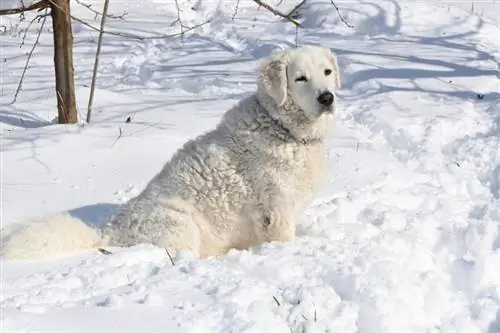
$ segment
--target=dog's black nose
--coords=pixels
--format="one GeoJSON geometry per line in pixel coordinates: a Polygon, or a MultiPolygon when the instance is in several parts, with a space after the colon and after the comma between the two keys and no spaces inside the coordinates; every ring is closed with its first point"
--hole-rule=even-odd
{"type": "Polygon", "coordinates": [[[334,99],[334,95],[330,92],[327,91],[320,94],[317,99],[320,104],[326,106],[331,106],[333,103],[334,99]]]}

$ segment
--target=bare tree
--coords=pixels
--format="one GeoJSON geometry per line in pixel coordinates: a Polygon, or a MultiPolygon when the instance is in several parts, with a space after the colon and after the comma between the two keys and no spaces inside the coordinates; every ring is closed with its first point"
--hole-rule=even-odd
{"type": "Polygon", "coordinates": [[[48,0],[50,4],[53,29],[54,45],[54,60],[56,83],[58,118],[58,123],[75,123],[78,121],[76,105],[74,77],[73,54],[73,38],[70,11],[70,0],[48,0]]]}
{"type": "MultiPolygon", "coordinates": [[[[38,10],[38,11],[50,8],[50,13],[52,20],[54,40],[54,58],[56,89],[56,94],[58,113],[58,123],[77,123],[77,116],[74,81],[73,54],[72,55],[73,41],[70,13],[70,0],[42,0],[25,7],[22,2],[20,8],[6,9],[0,10],[0,15],[22,14],[27,11],[38,10]]],[[[45,15],[37,38],[30,52],[13,101],[14,103],[21,88],[25,72],[29,65],[29,61],[38,42],[47,15],[45,15]]]]}
{"type": "MultiPolygon", "coordinates": [[[[58,123],[76,123],[78,119],[76,105],[73,58],[73,47],[72,20],[76,21],[93,30],[99,32],[99,38],[91,86],[91,93],[88,106],[87,121],[90,122],[93,96],[98,68],[100,50],[104,34],[113,35],[124,38],[142,40],[181,37],[188,32],[209,22],[208,20],[200,24],[188,27],[181,20],[178,0],[173,0],[177,8],[177,19],[172,24],[178,23],[180,27],[180,32],[168,35],[160,34],[149,36],[142,36],[116,31],[108,31],[104,29],[106,17],[123,19],[124,14],[118,16],[107,14],[108,0],[105,1],[104,8],[102,13],[96,10],[90,5],[85,4],[80,0],[74,0],[80,5],[84,6],[95,14],[96,18],[102,15],[100,28],[71,15],[70,0],[41,0],[26,6],[20,1],[21,7],[10,9],[0,9],[0,15],[24,14],[24,12],[36,10],[40,11],[45,10],[45,14],[38,15],[29,23],[28,27],[37,19],[43,19],[41,27],[34,44],[29,54],[12,103],[15,102],[21,89],[25,73],[29,66],[29,62],[38,43],[43,26],[48,15],[46,10],[50,9],[50,15],[52,20],[54,47],[54,63],[58,117],[58,123]]],[[[253,0],[257,6],[265,9],[274,15],[282,18],[295,25],[298,30],[304,26],[298,21],[298,12],[307,0],[298,1],[291,11],[284,13],[263,0],[253,0]]],[[[342,22],[352,28],[350,24],[341,16],[340,11],[333,0],[330,0],[342,22]]],[[[236,5],[233,20],[238,10],[239,0],[236,0],[236,5]]],[[[26,32],[21,43],[24,43],[26,32]]]]}

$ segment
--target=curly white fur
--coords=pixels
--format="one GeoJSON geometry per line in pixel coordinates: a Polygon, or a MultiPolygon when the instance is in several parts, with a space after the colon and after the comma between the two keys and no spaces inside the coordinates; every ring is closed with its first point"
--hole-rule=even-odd
{"type": "Polygon", "coordinates": [[[325,176],[326,156],[324,141],[330,127],[335,105],[325,106],[318,102],[318,96],[325,91],[334,92],[340,85],[336,56],[328,49],[316,46],[304,46],[272,55],[261,64],[256,93],[241,101],[226,113],[216,128],[184,144],[138,196],[127,202],[113,218],[98,232],[91,229],[82,222],[67,215],[48,218],[40,223],[28,225],[4,238],[2,251],[5,258],[31,258],[107,245],[114,246],[129,246],[141,243],[149,243],[166,248],[173,254],[182,250],[189,250],[199,257],[222,255],[231,248],[242,249],[272,241],[294,241],[297,220],[312,199],[325,176]]]}

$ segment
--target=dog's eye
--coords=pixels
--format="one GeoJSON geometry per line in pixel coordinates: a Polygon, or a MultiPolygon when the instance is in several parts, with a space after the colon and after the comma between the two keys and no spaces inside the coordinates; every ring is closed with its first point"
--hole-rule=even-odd
{"type": "Polygon", "coordinates": [[[297,82],[306,82],[307,80],[307,78],[305,76],[301,76],[297,78],[294,80],[297,82]]]}
{"type": "Polygon", "coordinates": [[[328,69],[327,68],[324,72],[325,76],[327,76],[331,74],[332,72],[332,70],[328,69]]]}

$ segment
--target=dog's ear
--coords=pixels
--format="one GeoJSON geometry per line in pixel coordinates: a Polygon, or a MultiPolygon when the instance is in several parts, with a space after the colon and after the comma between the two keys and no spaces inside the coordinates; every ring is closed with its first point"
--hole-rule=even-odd
{"type": "Polygon", "coordinates": [[[339,89],[341,88],[341,84],[340,73],[338,62],[336,55],[329,49],[325,49],[325,52],[327,57],[330,61],[332,64],[332,65],[334,68],[336,84],[336,88],[339,89]]]}
{"type": "Polygon", "coordinates": [[[287,98],[287,82],[286,65],[284,56],[280,54],[264,61],[260,67],[260,72],[258,76],[258,86],[262,88],[269,96],[273,98],[279,107],[283,106],[287,98]]]}

